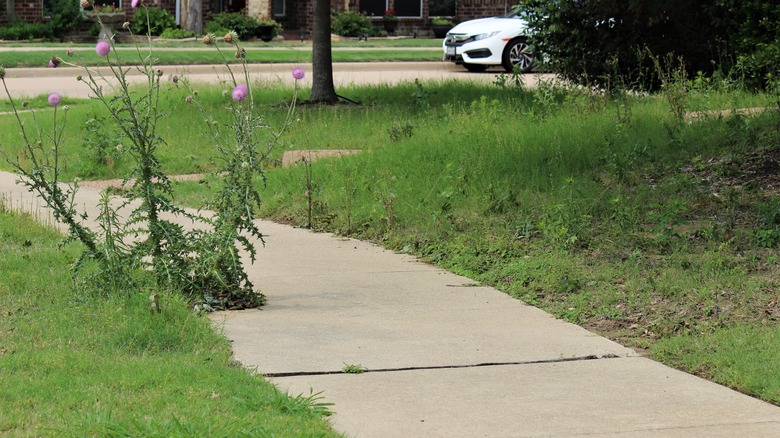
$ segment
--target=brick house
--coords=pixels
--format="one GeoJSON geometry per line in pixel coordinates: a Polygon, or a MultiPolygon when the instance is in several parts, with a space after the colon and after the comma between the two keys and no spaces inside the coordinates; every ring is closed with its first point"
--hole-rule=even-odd
{"type": "MultiPolygon", "coordinates": [[[[331,0],[332,9],[347,9],[362,12],[369,16],[373,16],[379,22],[386,9],[394,9],[399,19],[399,28],[409,34],[413,27],[424,31],[430,24],[430,17],[434,15],[450,16],[457,22],[475,18],[501,15],[509,11],[517,2],[516,0],[459,0],[450,2],[456,6],[445,11],[437,10],[445,13],[430,14],[430,3],[437,0],[331,0]]],[[[284,29],[310,32],[312,28],[313,14],[313,0],[247,0],[248,5],[247,11],[250,15],[271,17],[283,23],[284,29]]]]}
{"type": "Polygon", "coordinates": [[[0,0],[0,24],[8,23],[10,19],[14,19],[27,22],[39,22],[43,21],[43,2],[40,0],[24,0],[20,1],[8,0],[0,0]]]}
{"type": "MultiPolygon", "coordinates": [[[[313,18],[313,0],[202,0],[202,11],[205,21],[213,13],[225,11],[235,12],[244,11],[253,17],[271,17],[282,23],[286,31],[311,33],[313,18]]],[[[348,9],[362,12],[375,18],[378,23],[386,9],[394,9],[399,17],[399,30],[410,34],[413,29],[424,30],[429,26],[431,3],[438,0],[331,0],[332,9],[348,9]]],[[[433,15],[450,16],[457,22],[474,18],[492,16],[504,14],[515,4],[517,0],[458,0],[448,2],[454,5],[442,13],[433,15]]],[[[0,7],[0,23],[7,23],[10,17],[29,22],[39,22],[44,20],[43,5],[50,0],[0,0],[7,7],[0,7]],[[13,13],[9,14],[8,9],[13,4],[13,13]]],[[[185,24],[189,0],[142,0],[146,6],[164,8],[174,15],[178,24],[185,24]]],[[[96,5],[111,5],[123,9],[130,19],[132,13],[131,0],[92,0],[96,5]]],[[[443,12],[440,7],[436,12],[443,12]]]]}

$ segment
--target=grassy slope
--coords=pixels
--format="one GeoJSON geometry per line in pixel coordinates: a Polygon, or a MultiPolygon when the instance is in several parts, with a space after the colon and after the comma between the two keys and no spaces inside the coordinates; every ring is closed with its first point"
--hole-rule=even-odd
{"type": "MultiPolygon", "coordinates": [[[[282,138],[283,149],[365,149],[362,155],[314,163],[312,167],[314,226],[376,241],[466,275],[628,345],[652,348],[656,357],[780,404],[776,372],[752,364],[776,346],[780,269],[776,252],[780,206],[770,172],[759,167],[778,152],[777,115],[771,114],[756,118],[709,119],[697,124],[675,123],[663,98],[655,97],[616,102],[598,96],[544,87],[537,93],[466,83],[428,84],[353,88],[339,91],[362,102],[364,106],[300,107],[297,125],[282,138]],[[734,327],[757,331],[760,349],[752,356],[736,338],[731,360],[720,358],[714,346],[734,327]],[[741,379],[768,383],[761,387],[740,384],[741,379]]],[[[176,174],[207,170],[213,153],[194,129],[179,129],[201,123],[174,92],[167,105],[178,117],[161,134],[170,142],[162,150],[165,167],[176,174]]],[[[305,168],[269,169],[264,209],[270,217],[298,224],[308,223],[305,168]]],[[[768,97],[706,91],[689,93],[686,105],[693,110],[767,105],[768,97]]],[[[107,177],[113,173],[108,167],[88,163],[78,141],[68,144],[68,175],[107,177]]],[[[290,91],[265,89],[257,98],[271,105],[264,110],[269,122],[276,125],[284,109],[277,105],[290,91]]],[[[179,201],[197,205],[210,186],[208,177],[200,183],[179,184],[179,201]]],[[[201,93],[201,98],[218,110],[224,99],[218,90],[201,93]]],[[[0,117],[1,146],[16,142],[0,117]]],[[[121,162],[112,170],[121,174],[121,162]]]]}
{"type": "MultiPolygon", "coordinates": [[[[780,206],[774,181],[765,186],[753,164],[767,161],[780,147],[776,113],[757,118],[713,119],[696,124],[678,124],[670,118],[665,102],[657,97],[631,102],[630,120],[618,121],[618,102],[593,110],[593,96],[563,96],[501,93],[432,87],[423,91],[412,87],[379,98],[371,109],[304,109],[300,116],[305,129],[291,140],[295,148],[365,148],[365,154],[313,164],[311,174],[315,227],[374,240],[400,251],[417,254],[432,262],[485,283],[628,345],[653,348],[654,357],[780,404],[779,375],[772,363],[761,365],[778,351],[780,267],[775,251],[780,235],[780,206]],[[731,338],[722,350],[713,347],[731,338]]],[[[301,166],[270,171],[264,214],[301,225],[307,223],[306,172],[301,166]]],[[[706,98],[693,94],[687,104],[700,110],[712,105],[743,107],[763,104],[762,98],[727,94],[706,98]]]]}
{"type": "Polygon", "coordinates": [[[230,346],[224,338],[214,333],[207,319],[191,314],[184,303],[172,297],[165,297],[162,314],[149,314],[146,290],[134,297],[107,301],[79,295],[72,291],[68,267],[77,252],[73,246],[57,249],[61,237],[26,217],[4,212],[0,206],[0,332],[0,433],[22,436],[103,436],[112,434],[134,436],[156,434],[163,436],[334,436],[327,422],[307,408],[302,398],[292,399],[277,393],[269,383],[248,371],[231,365],[230,346]]]}

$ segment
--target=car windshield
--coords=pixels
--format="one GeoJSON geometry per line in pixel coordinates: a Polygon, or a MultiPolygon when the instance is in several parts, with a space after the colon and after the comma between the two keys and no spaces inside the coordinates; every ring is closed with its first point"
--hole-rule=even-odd
{"type": "Polygon", "coordinates": [[[523,12],[520,7],[517,7],[512,10],[507,14],[501,17],[502,18],[522,18],[523,12]]]}

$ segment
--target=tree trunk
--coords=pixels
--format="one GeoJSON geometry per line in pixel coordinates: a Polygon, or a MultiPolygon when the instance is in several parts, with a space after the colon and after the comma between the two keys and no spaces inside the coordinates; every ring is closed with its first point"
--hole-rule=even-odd
{"type": "Polygon", "coordinates": [[[202,0],[189,0],[188,4],[187,25],[187,29],[198,34],[202,34],[203,30],[202,7],[202,0]]]}
{"type": "Polygon", "coordinates": [[[334,104],[338,102],[338,97],[335,91],[333,77],[331,42],[331,19],[330,10],[331,4],[330,0],[314,0],[313,20],[313,61],[312,92],[309,102],[318,103],[334,104]]]}
{"type": "Polygon", "coordinates": [[[14,5],[14,1],[12,0],[6,0],[6,8],[8,23],[15,21],[16,17],[16,15],[14,5]]]}

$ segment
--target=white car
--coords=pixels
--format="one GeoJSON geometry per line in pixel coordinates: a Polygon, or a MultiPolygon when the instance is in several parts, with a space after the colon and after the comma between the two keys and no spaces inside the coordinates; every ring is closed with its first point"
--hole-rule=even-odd
{"type": "Polygon", "coordinates": [[[527,34],[527,24],[521,17],[519,9],[515,9],[505,16],[471,20],[459,24],[449,31],[443,43],[444,60],[461,64],[468,70],[472,72],[481,72],[492,66],[501,66],[508,72],[512,72],[516,68],[521,72],[530,71],[533,66],[534,60],[533,50],[528,41],[527,34]]]}

